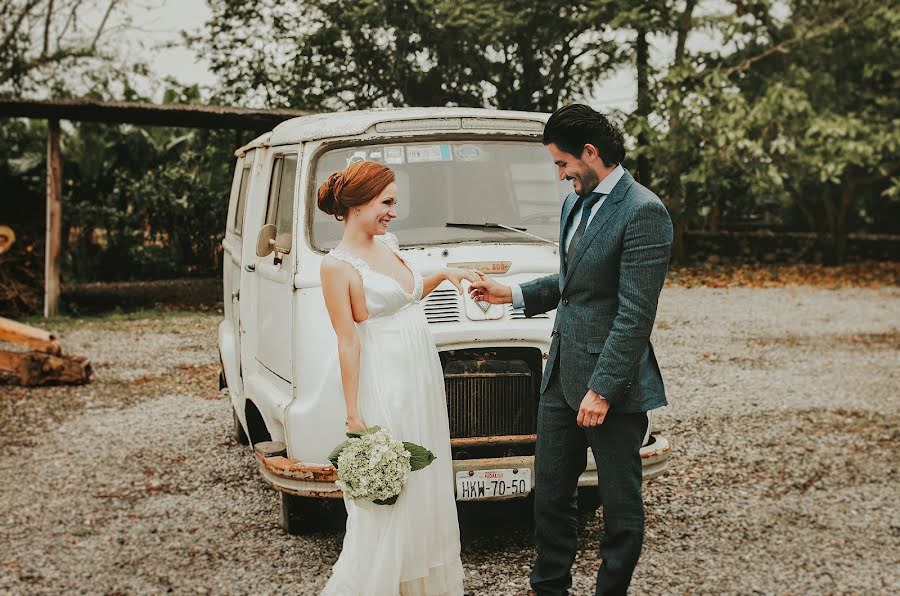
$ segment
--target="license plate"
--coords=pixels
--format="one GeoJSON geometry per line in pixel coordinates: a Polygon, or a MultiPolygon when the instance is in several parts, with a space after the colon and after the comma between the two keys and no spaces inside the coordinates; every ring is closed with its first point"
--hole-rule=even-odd
{"type": "Polygon", "coordinates": [[[457,471],[456,476],[456,497],[458,501],[481,500],[495,500],[522,497],[530,493],[531,489],[531,468],[518,468],[516,469],[499,469],[464,471],[457,471]]]}

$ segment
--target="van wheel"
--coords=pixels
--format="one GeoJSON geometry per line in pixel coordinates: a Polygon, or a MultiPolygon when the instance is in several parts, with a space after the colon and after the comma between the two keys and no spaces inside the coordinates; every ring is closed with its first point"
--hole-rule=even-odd
{"type": "Polygon", "coordinates": [[[232,436],[235,442],[241,445],[249,445],[249,440],[246,434],[234,409],[232,407],[233,422],[232,436]]]}
{"type": "Polygon", "coordinates": [[[299,496],[287,493],[281,491],[281,516],[280,523],[283,530],[287,533],[293,535],[299,535],[314,531],[343,529],[346,521],[346,510],[342,499],[319,499],[299,496]]]}

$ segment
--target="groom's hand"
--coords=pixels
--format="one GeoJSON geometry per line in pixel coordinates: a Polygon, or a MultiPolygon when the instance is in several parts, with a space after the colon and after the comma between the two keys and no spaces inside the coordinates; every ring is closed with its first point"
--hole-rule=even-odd
{"type": "Polygon", "coordinates": [[[512,302],[512,292],[509,286],[503,285],[481,272],[476,270],[480,280],[473,283],[469,286],[468,291],[471,298],[476,301],[488,302],[492,304],[503,304],[512,302]]]}
{"type": "Polygon", "coordinates": [[[577,418],[577,424],[581,427],[594,427],[602,424],[608,411],[609,407],[608,401],[589,388],[581,403],[577,418]]]}

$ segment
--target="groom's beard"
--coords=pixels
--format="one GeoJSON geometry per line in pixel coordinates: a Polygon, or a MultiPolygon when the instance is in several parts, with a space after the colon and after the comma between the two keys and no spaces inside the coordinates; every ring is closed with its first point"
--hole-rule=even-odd
{"type": "Polygon", "coordinates": [[[580,190],[575,192],[581,197],[585,197],[592,192],[596,188],[600,181],[596,174],[592,170],[588,170],[579,177],[578,180],[581,186],[580,190]]]}

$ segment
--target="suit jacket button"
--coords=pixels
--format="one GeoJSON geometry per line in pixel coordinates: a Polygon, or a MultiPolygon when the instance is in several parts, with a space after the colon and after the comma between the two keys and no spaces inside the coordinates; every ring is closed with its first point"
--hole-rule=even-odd
{"type": "Polygon", "coordinates": [[[567,305],[569,302],[570,301],[566,298],[562,298],[562,304],[567,305]]]}
{"type": "Polygon", "coordinates": [[[558,332],[557,330],[553,330],[551,334],[551,336],[558,336],[558,332]]]}

